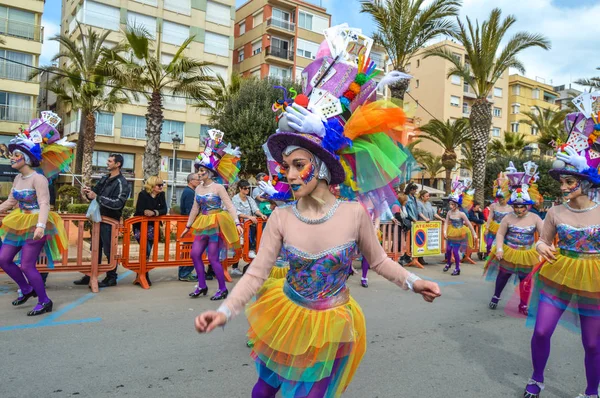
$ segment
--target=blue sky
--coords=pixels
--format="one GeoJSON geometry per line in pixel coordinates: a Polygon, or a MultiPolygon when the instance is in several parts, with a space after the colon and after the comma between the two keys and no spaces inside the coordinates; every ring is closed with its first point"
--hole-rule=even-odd
{"type": "MultiPolygon", "coordinates": [[[[596,69],[600,64],[598,53],[600,46],[600,25],[597,20],[600,13],[600,0],[463,0],[463,6],[461,10],[461,18],[468,16],[472,19],[485,20],[493,7],[501,8],[504,14],[515,14],[517,22],[509,32],[510,35],[522,30],[545,34],[552,41],[552,49],[548,51],[533,49],[525,51],[521,57],[527,69],[526,76],[532,78],[542,78],[548,83],[556,85],[566,84],[579,78],[600,75],[596,69]]],[[[361,28],[367,34],[373,33],[373,25],[368,16],[360,13],[360,2],[356,0],[309,0],[313,2],[321,2],[331,15],[333,24],[348,22],[351,26],[361,28]]],[[[45,28],[45,37],[41,62],[45,65],[58,50],[57,44],[48,39],[59,32],[61,0],[46,0],[43,21],[45,28]]],[[[237,5],[243,4],[246,0],[236,0],[237,5]]]]}

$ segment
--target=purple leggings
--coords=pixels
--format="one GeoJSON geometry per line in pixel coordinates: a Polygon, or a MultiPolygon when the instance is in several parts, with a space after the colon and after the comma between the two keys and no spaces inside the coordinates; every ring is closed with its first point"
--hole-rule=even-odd
{"type": "Polygon", "coordinates": [[[46,294],[44,282],[36,267],[37,260],[45,243],[46,239],[45,237],[39,240],[27,240],[22,247],[15,246],[5,243],[0,249],[0,266],[8,276],[12,278],[18,285],[23,295],[29,294],[33,289],[38,296],[38,304],[46,303],[50,300],[46,294]],[[21,268],[15,264],[14,259],[21,250],[21,268]]]}
{"type": "Polygon", "coordinates": [[[367,277],[368,271],[370,267],[369,264],[364,256],[363,256],[361,261],[362,277],[363,279],[367,279],[367,277]]]}
{"type": "Polygon", "coordinates": [[[490,254],[491,248],[493,244],[495,237],[495,235],[490,233],[486,233],[485,235],[486,249],[486,256],[488,256],[490,254]]]}
{"type": "Polygon", "coordinates": [[[192,259],[198,278],[198,287],[202,289],[206,288],[205,267],[202,258],[204,251],[207,250],[207,255],[209,263],[213,269],[218,282],[220,292],[221,291],[226,290],[225,278],[223,268],[219,260],[220,242],[219,240],[210,239],[210,237],[206,235],[202,235],[196,237],[193,243],[190,255],[192,259]]]}
{"type": "Polygon", "coordinates": [[[461,245],[460,243],[456,243],[449,241],[447,241],[446,252],[446,256],[447,266],[450,267],[452,262],[452,256],[454,257],[456,270],[460,270],[460,249],[461,245]]]}
{"type": "MultiPolygon", "coordinates": [[[[503,290],[510,279],[512,274],[500,268],[496,279],[494,295],[496,297],[499,299],[503,290]]],[[[520,304],[525,306],[528,301],[528,297],[523,283],[519,284],[520,294],[520,304]]],[[[525,279],[527,275],[523,274],[519,274],[518,277],[521,282],[525,279]]]]}
{"type": "MultiPolygon", "coordinates": [[[[564,310],[555,306],[548,302],[540,300],[535,327],[531,343],[531,347],[533,367],[533,373],[532,378],[539,382],[544,382],[544,370],[550,354],[550,348],[551,338],[562,314],[564,310]]],[[[584,360],[587,383],[585,394],[590,395],[598,394],[598,388],[600,381],[600,318],[596,317],[580,316],[582,340],[585,353],[585,360],[584,360]]],[[[536,386],[528,386],[527,390],[534,393],[538,393],[540,389],[536,386]]]]}

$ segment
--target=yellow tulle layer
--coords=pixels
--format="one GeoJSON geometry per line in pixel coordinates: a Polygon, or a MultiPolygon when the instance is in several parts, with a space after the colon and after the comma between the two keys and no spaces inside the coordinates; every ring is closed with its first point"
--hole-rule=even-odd
{"type": "Polygon", "coordinates": [[[586,257],[574,258],[557,253],[556,260],[551,263],[547,262],[542,266],[538,276],[541,281],[546,285],[564,293],[573,294],[592,299],[600,300],[600,258],[586,257]]]}
{"type": "Polygon", "coordinates": [[[348,303],[330,309],[314,310],[303,307],[291,301],[283,291],[284,279],[268,279],[261,289],[255,302],[247,307],[246,313],[250,326],[248,333],[249,340],[254,344],[252,356],[261,360],[268,369],[277,374],[279,378],[294,383],[312,383],[331,376],[335,379],[336,392],[326,394],[338,397],[350,383],[366,350],[366,325],[362,310],[351,297],[348,303]],[[336,359],[343,359],[344,365],[332,376],[332,368],[336,359]]]}
{"type": "Polygon", "coordinates": [[[226,243],[233,248],[240,248],[239,239],[239,235],[234,221],[229,213],[224,211],[221,211],[211,214],[204,215],[200,214],[196,219],[192,225],[192,229],[196,235],[212,235],[219,234],[226,243]]]}
{"type": "Polygon", "coordinates": [[[486,233],[491,234],[497,234],[500,224],[497,222],[492,220],[490,223],[486,233]]]}
{"type": "Polygon", "coordinates": [[[515,249],[507,245],[503,245],[503,249],[504,251],[502,260],[498,260],[496,257],[496,245],[493,245],[491,249],[489,257],[485,267],[486,274],[490,268],[499,267],[508,272],[526,274],[530,273],[532,270],[540,261],[539,255],[534,247],[527,249],[515,249]]]}
{"type": "Polygon", "coordinates": [[[463,241],[468,242],[470,248],[474,246],[474,238],[468,226],[464,225],[461,228],[457,228],[451,225],[449,225],[447,230],[446,237],[449,241],[455,241],[453,242],[463,241]]]}
{"type": "Polygon", "coordinates": [[[289,266],[280,267],[276,266],[274,266],[271,270],[268,278],[281,279],[285,278],[289,270],[289,266]]]}

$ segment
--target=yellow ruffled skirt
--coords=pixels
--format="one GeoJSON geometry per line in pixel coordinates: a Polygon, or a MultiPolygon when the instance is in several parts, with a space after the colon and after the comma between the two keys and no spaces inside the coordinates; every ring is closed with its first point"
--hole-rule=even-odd
{"type": "Polygon", "coordinates": [[[487,280],[495,280],[500,269],[501,270],[513,274],[521,275],[521,276],[529,274],[533,269],[540,262],[540,258],[534,246],[520,249],[513,248],[505,244],[503,247],[503,260],[498,260],[495,255],[497,249],[496,245],[492,246],[490,253],[485,265],[484,272],[487,280]]]}
{"type": "Polygon", "coordinates": [[[339,397],[350,383],[366,350],[366,323],[361,309],[345,290],[347,301],[328,309],[310,309],[295,302],[286,294],[285,279],[271,279],[267,280],[258,294],[256,301],[247,307],[246,313],[250,326],[247,337],[253,346],[252,356],[255,360],[259,376],[264,381],[275,388],[281,387],[282,397],[298,397],[307,396],[315,382],[331,377],[325,397],[339,397]]]}
{"type": "Polygon", "coordinates": [[[269,278],[277,279],[281,279],[285,278],[289,270],[289,263],[285,260],[278,259],[275,264],[272,268],[269,275],[269,278]]]}
{"type": "Polygon", "coordinates": [[[461,252],[465,252],[467,247],[474,247],[474,238],[469,227],[465,225],[459,228],[457,228],[450,224],[447,229],[446,236],[448,246],[449,245],[460,245],[461,252]]]}
{"type": "Polygon", "coordinates": [[[208,237],[215,240],[220,239],[229,246],[229,248],[236,249],[240,248],[240,241],[236,226],[234,221],[229,213],[225,211],[217,211],[210,214],[201,214],[197,216],[191,228],[196,236],[210,236],[208,237]]]}
{"type": "MultiPolygon", "coordinates": [[[[34,234],[38,220],[39,212],[25,212],[20,209],[15,209],[4,218],[0,227],[0,238],[4,244],[20,247],[24,246],[27,241],[33,239],[34,234]]],[[[61,252],[68,247],[68,240],[62,219],[56,212],[50,212],[46,224],[44,235],[46,239],[44,250],[48,259],[48,264],[49,268],[53,268],[55,263],[61,256],[61,252]]]]}

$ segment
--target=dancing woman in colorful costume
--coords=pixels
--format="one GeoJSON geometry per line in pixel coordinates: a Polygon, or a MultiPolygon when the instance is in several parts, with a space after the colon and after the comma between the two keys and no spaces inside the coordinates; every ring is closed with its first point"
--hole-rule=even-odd
{"type": "Polygon", "coordinates": [[[507,199],[509,195],[508,182],[504,173],[500,173],[500,174],[494,183],[494,188],[496,199],[496,201],[490,205],[490,215],[487,222],[486,227],[485,239],[486,245],[486,256],[488,256],[492,246],[495,241],[500,224],[503,218],[514,211],[507,203],[507,199]]]}
{"type": "MultiPolygon", "coordinates": [[[[535,233],[541,233],[543,222],[539,216],[529,211],[530,207],[542,199],[538,192],[535,183],[538,177],[536,163],[528,162],[524,164],[525,172],[518,172],[511,162],[506,174],[511,192],[508,204],[513,206],[514,211],[503,218],[497,233],[495,244],[492,248],[486,264],[484,272],[488,281],[495,280],[495,288],[494,295],[489,304],[490,309],[496,310],[502,291],[513,274],[522,282],[540,261],[539,256],[535,248],[535,233]]],[[[524,288],[525,284],[520,284],[520,301],[518,311],[527,316],[527,307],[528,295],[524,288]]]]}
{"type": "Polygon", "coordinates": [[[464,253],[468,247],[476,247],[477,235],[473,227],[466,214],[459,209],[462,205],[469,206],[472,201],[472,194],[464,191],[468,189],[471,183],[469,179],[462,182],[457,178],[453,181],[452,192],[449,197],[449,204],[450,210],[447,214],[444,226],[444,235],[446,238],[446,258],[447,264],[442,271],[446,272],[452,267],[452,257],[454,257],[455,263],[455,269],[451,275],[456,276],[460,275],[460,252],[464,253]]]}
{"type": "Polygon", "coordinates": [[[531,297],[528,324],[535,326],[531,343],[533,374],[525,390],[524,398],[537,398],[544,386],[544,372],[550,353],[551,338],[559,321],[580,330],[585,354],[585,371],[587,382],[585,394],[578,397],[597,397],[600,380],[600,207],[589,198],[592,189],[600,186],[599,166],[600,132],[597,117],[588,118],[582,113],[568,114],[564,125],[569,135],[568,143],[557,147],[557,159],[549,173],[560,183],[565,203],[550,208],[545,219],[540,238],[536,245],[538,252],[547,261],[532,273],[533,292],[531,297]],[[553,241],[558,234],[557,250],[553,247],[553,241]]]}
{"type": "Polygon", "coordinates": [[[28,130],[23,131],[10,141],[8,148],[11,153],[11,167],[20,172],[15,178],[9,198],[0,205],[0,213],[15,208],[2,221],[0,233],[3,243],[0,249],[0,268],[19,285],[19,297],[11,303],[16,306],[24,304],[30,297],[38,297],[38,304],[26,315],[33,316],[53,311],[53,303],[47,295],[42,277],[36,267],[37,260],[43,248],[48,259],[48,266],[52,268],[55,260],[66,247],[68,243],[62,219],[55,213],[50,211],[48,180],[67,168],[73,159],[72,146],[60,137],[55,128],[60,122],[58,116],[50,112],[43,112],[43,118],[31,120],[28,130]],[[15,257],[20,254],[20,267],[15,262],[15,257]],[[40,168],[39,173],[34,168],[40,168]]]}
{"type": "Polygon", "coordinates": [[[225,282],[224,271],[221,262],[227,250],[227,245],[234,249],[240,248],[239,238],[243,230],[237,218],[236,211],[223,185],[216,183],[215,179],[220,178],[230,183],[235,180],[239,171],[238,164],[240,155],[239,151],[222,142],[223,133],[214,129],[209,131],[209,135],[204,152],[199,155],[195,164],[201,183],[196,189],[195,201],[189,216],[188,221],[181,237],[187,234],[191,228],[194,232],[195,237],[190,254],[198,277],[198,284],[193,292],[188,295],[194,299],[202,295],[206,296],[208,289],[206,282],[205,268],[202,258],[203,253],[207,251],[208,260],[214,271],[219,286],[217,291],[211,300],[221,300],[227,297],[228,291],[225,282]],[[227,210],[223,210],[223,205],[227,210]]]}
{"type": "MultiPolygon", "coordinates": [[[[252,398],[275,397],[279,390],[283,397],[337,397],[344,391],[352,379],[366,349],[365,321],[360,307],[350,296],[346,283],[353,257],[358,249],[367,258],[373,270],[405,289],[413,289],[430,302],[440,295],[436,283],[422,280],[387,257],[378,241],[369,218],[360,203],[337,201],[329,186],[343,183],[347,177],[338,154],[348,149],[347,135],[341,133],[338,119],[322,121],[321,117],[295,104],[286,108],[287,126],[269,138],[268,145],[271,153],[286,172],[288,181],[298,201],[286,206],[276,208],[268,221],[257,256],[229,297],[217,311],[207,311],[196,318],[196,327],[199,332],[209,332],[239,314],[256,293],[258,298],[245,310],[250,326],[248,334],[254,345],[252,355],[255,360],[259,378],[252,391],[252,398]],[[287,252],[291,270],[285,279],[266,279],[282,247],[287,252]]],[[[353,78],[344,85],[339,79],[345,75],[356,76],[356,67],[338,62],[338,58],[325,57],[318,59],[306,69],[309,83],[323,64],[333,65],[337,72],[324,85],[316,85],[338,96],[343,94],[353,78]]],[[[398,108],[388,108],[392,117],[402,111],[398,108]]],[[[369,98],[369,92],[354,98],[369,98]]],[[[375,89],[371,81],[364,89],[375,89]]],[[[353,140],[353,145],[368,136],[353,140]]],[[[312,91],[310,85],[303,92],[312,91]]],[[[346,123],[346,128],[352,121],[351,117],[346,123]]],[[[360,169],[352,169],[361,176],[360,169]]],[[[363,92],[361,86],[354,89],[363,92]]]]}

